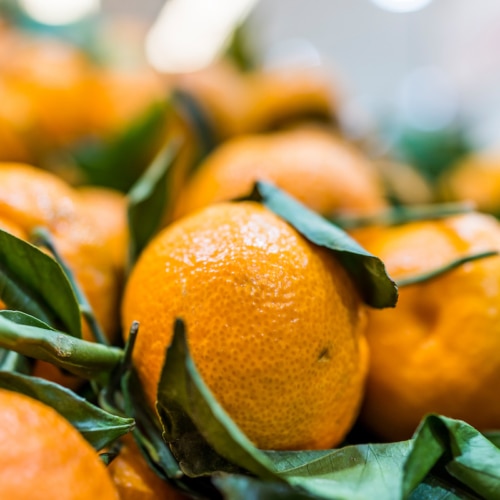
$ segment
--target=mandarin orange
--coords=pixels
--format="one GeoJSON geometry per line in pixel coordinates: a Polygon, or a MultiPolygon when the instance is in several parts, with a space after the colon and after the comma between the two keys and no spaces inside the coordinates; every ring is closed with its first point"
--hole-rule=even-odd
{"type": "MultiPolygon", "coordinates": [[[[425,414],[433,412],[464,420],[481,430],[494,429],[500,427],[500,404],[497,397],[497,390],[500,373],[500,255],[469,262],[455,269],[423,282],[401,287],[398,305],[394,310],[369,310],[367,332],[371,362],[362,417],[366,425],[382,437],[389,440],[402,440],[410,437],[425,414]]],[[[487,251],[500,251],[500,225],[493,217],[481,214],[471,213],[438,220],[420,221],[396,226],[357,231],[354,235],[368,250],[383,259],[390,275],[398,281],[435,270],[465,256],[487,251]]]]}
{"type": "Polygon", "coordinates": [[[162,231],[144,251],[132,272],[126,287],[122,308],[125,336],[132,321],[140,321],[140,330],[134,350],[133,359],[150,405],[154,405],[165,351],[171,340],[175,318],[180,317],[186,321],[188,341],[194,361],[207,385],[231,417],[258,447],[266,449],[292,449],[325,448],[338,444],[353,424],[362,396],[368,357],[364,336],[365,311],[353,282],[332,253],[309,242],[292,227],[266,208],[255,202],[217,204],[177,221],[162,231]]]}
{"type": "Polygon", "coordinates": [[[104,465],[93,448],[70,423],[50,407],[24,395],[0,389],[0,476],[1,492],[2,498],[11,500],[56,498],[61,500],[118,499],[118,494],[104,465]]]}

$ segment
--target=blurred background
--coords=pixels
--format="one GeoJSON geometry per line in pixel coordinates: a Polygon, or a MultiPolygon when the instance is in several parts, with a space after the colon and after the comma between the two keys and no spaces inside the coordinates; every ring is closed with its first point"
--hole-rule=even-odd
{"type": "Polygon", "coordinates": [[[161,74],[191,71],[197,69],[225,50],[230,42],[258,67],[264,68],[290,64],[306,67],[320,67],[329,74],[332,93],[335,97],[338,119],[345,133],[355,140],[376,142],[377,155],[390,154],[421,169],[432,178],[445,167],[471,151],[492,152],[500,151],[500,67],[500,2],[493,0],[275,0],[168,0],[0,0],[3,17],[22,29],[34,33],[58,37],[82,47],[96,59],[124,67],[147,63],[161,74]],[[192,68],[188,63],[187,52],[195,53],[192,68]],[[238,38],[230,38],[236,26],[238,38]]]}
{"type": "MultiPolygon", "coordinates": [[[[357,126],[370,126],[372,121],[386,125],[398,121],[427,131],[446,127],[454,120],[463,120],[473,141],[478,144],[495,146],[500,140],[500,94],[497,90],[500,82],[500,53],[497,49],[500,36],[500,4],[494,0],[471,2],[467,0],[298,0],[262,0],[256,2],[247,21],[256,52],[264,61],[283,56],[292,50],[311,63],[319,60],[331,68],[345,97],[345,111],[357,126]]],[[[18,4],[37,19],[64,24],[64,9],[69,22],[90,12],[115,21],[124,31],[136,25],[130,45],[139,41],[158,16],[165,2],[160,0],[20,0],[18,4]]],[[[63,32],[60,28],[51,27],[53,32],[63,32]]],[[[5,4],[16,2],[1,0],[5,4]]]]}

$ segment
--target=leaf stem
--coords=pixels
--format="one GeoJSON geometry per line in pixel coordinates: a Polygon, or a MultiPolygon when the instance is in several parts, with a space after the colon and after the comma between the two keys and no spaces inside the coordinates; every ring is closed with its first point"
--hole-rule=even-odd
{"type": "Polygon", "coordinates": [[[355,229],[368,226],[375,225],[391,226],[415,221],[439,219],[446,217],[470,212],[474,210],[474,205],[464,202],[458,202],[456,203],[446,203],[405,207],[393,207],[374,215],[364,216],[336,216],[328,219],[334,223],[345,229],[355,229]]]}
{"type": "Polygon", "coordinates": [[[62,332],[26,325],[18,324],[0,316],[0,347],[11,350],[23,355],[49,362],[78,376],[88,379],[97,379],[104,381],[108,379],[111,372],[119,363],[123,357],[123,350],[115,347],[106,346],[76,338],[62,332]]]}
{"type": "Polygon", "coordinates": [[[36,243],[46,248],[50,251],[54,258],[62,268],[71,284],[78,302],[80,311],[92,334],[97,342],[107,346],[109,343],[101,327],[98,322],[92,309],[83,291],[79,285],[72,271],[66,263],[58,251],[48,230],[43,227],[36,227],[31,234],[36,243]]]}
{"type": "Polygon", "coordinates": [[[396,280],[398,287],[408,286],[421,283],[433,279],[458,267],[466,263],[485,258],[499,255],[500,252],[496,251],[488,251],[480,253],[474,254],[457,259],[443,266],[428,272],[396,280]]]}

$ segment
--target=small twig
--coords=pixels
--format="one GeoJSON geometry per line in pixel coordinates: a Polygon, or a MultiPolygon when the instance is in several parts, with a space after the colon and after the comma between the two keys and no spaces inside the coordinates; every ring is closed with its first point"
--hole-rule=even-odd
{"type": "Polygon", "coordinates": [[[109,382],[102,393],[102,397],[101,402],[103,406],[111,410],[124,411],[124,405],[122,401],[117,401],[117,396],[120,396],[122,387],[122,380],[126,374],[132,367],[132,354],[139,329],[139,321],[133,321],[129,333],[123,352],[123,356],[111,375],[109,382]]]}
{"type": "Polygon", "coordinates": [[[54,258],[62,268],[68,279],[74,291],[79,307],[81,313],[85,321],[89,327],[94,338],[99,343],[105,345],[110,345],[101,327],[98,322],[90,305],[83,291],[79,285],[72,271],[68,266],[58,251],[54,243],[50,233],[45,227],[36,227],[32,233],[32,239],[38,244],[46,248],[50,251],[54,258]]]}
{"type": "Polygon", "coordinates": [[[408,286],[424,282],[438,277],[443,274],[455,269],[466,263],[485,258],[499,255],[499,251],[487,251],[471,255],[456,259],[448,264],[431,271],[408,277],[397,280],[396,279],[398,287],[408,286]]]}

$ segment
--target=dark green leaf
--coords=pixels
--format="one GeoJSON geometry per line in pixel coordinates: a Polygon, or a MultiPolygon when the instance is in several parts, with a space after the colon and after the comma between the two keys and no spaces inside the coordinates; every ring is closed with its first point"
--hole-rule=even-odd
{"type": "Polygon", "coordinates": [[[398,296],[397,286],[389,277],[381,260],[369,253],[340,228],[304,206],[284,192],[269,183],[257,182],[251,199],[258,200],[271,210],[289,223],[311,242],[332,250],[352,278],[366,303],[371,306],[379,308],[395,306],[398,296]]]}
{"type": "Polygon", "coordinates": [[[409,500],[477,500],[480,498],[466,490],[452,478],[446,481],[439,477],[435,476],[428,476],[410,495],[409,500]]]}
{"type": "Polygon", "coordinates": [[[485,437],[492,442],[495,446],[500,448],[500,431],[492,431],[484,433],[485,437]]]}
{"type": "Polygon", "coordinates": [[[144,396],[142,387],[134,371],[129,371],[122,378],[122,391],[124,399],[126,414],[132,416],[138,424],[134,430],[134,437],[145,458],[153,469],[162,477],[166,479],[180,479],[183,475],[178,464],[167,445],[163,440],[161,427],[157,417],[152,410],[150,410],[144,396]]]}
{"type": "Polygon", "coordinates": [[[164,434],[164,439],[168,442],[184,473],[192,477],[206,475],[217,471],[240,472],[243,468],[262,478],[280,482],[279,477],[272,472],[272,464],[264,453],[255,448],[230,418],[213,396],[202,380],[189,354],[186,340],[184,324],[179,319],[175,325],[174,337],[167,351],[166,359],[158,387],[157,408],[164,434]]]}
{"type": "Polygon", "coordinates": [[[91,141],[81,144],[73,154],[75,162],[83,171],[88,179],[89,183],[114,188],[126,193],[140,176],[154,156],[164,137],[165,131],[165,126],[169,109],[169,102],[165,101],[154,104],[125,128],[105,143],[101,142],[91,141]]]}
{"type": "Polygon", "coordinates": [[[168,446],[162,438],[162,430],[157,416],[147,403],[139,379],[131,367],[121,378],[121,392],[124,400],[125,414],[134,418],[137,423],[133,433],[137,445],[143,456],[153,471],[159,476],[168,481],[184,492],[192,495],[196,498],[213,498],[214,489],[209,480],[203,478],[191,479],[185,476],[182,471],[168,446]]]}
{"type": "MultiPolygon", "coordinates": [[[[218,140],[214,125],[194,96],[180,89],[174,89],[172,96],[172,103],[177,112],[183,119],[187,121],[190,127],[191,131],[195,134],[196,138],[197,146],[199,150],[196,155],[198,157],[203,157],[216,147],[218,140]]],[[[192,174],[198,161],[195,161],[195,163],[187,174],[192,174]]]]}
{"type": "Polygon", "coordinates": [[[9,319],[5,312],[0,318],[0,348],[8,349],[29,357],[49,362],[76,375],[86,378],[95,378],[103,381],[108,379],[112,370],[121,360],[123,353],[119,348],[106,346],[76,338],[65,333],[41,326],[31,326],[42,324],[35,318],[27,319],[25,315],[18,315],[19,324],[12,314],[9,319]]]}
{"type": "Polygon", "coordinates": [[[41,402],[53,408],[75,426],[97,451],[107,446],[122,435],[131,431],[134,426],[134,420],[130,418],[125,418],[111,414],[91,404],[71,391],[59,385],[40,378],[0,371],[0,387],[9,390],[24,394],[41,402]]]}
{"type": "MultiPolygon", "coordinates": [[[[317,496],[298,489],[284,483],[274,482],[265,482],[251,477],[233,474],[222,473],[213,476],[213,481],[225,500],[306,500],[317,499],[317,496]]],[[[330,499],[334,499],[333,495],[330,499]]]]}
{"type": "Polygon", "coordinates": [[[432,469],[439,460],[444,460],[449,474],[481,496],[487,499],[500,499],[500,449],[470,425],[464,422],[441,416],[430,415],[422,423],[416,433],[414,446],[405,466],[405,472],[403,484],[403,496],[407,497],[422,480],[432,469]]]}
{"type": "Polygon", "coordinates": [[[0,297],[9,308],[19,310],[36,317],[53,326],[64,330],[76,337],[81,337],[81,323],[80,312],[76,298],[70,283],[59,264],[52,258],[34,246],[0,229],[0,297]]]}
{"type": "Polygon", "coordinates": [[[161,150],[152,163],[128,193],[128,216],[130,231],[130,264],[134,262],[145,246],[160,227],[163,218],[168,208],[170,208],[172,191],[169,185],[172,179],[172,172],[179,145],[175,142],[171,142],[161,150]]]}

